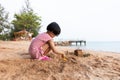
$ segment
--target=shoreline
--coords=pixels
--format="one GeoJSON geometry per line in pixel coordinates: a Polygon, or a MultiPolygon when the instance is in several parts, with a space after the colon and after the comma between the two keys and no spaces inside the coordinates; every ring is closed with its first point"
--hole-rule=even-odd
{"type": "MultiPolygon", "coordinates": [[[[93,50],[87,49],[80,49],[83,50],[84,53],[91,53],[95,55],[97,55],[110,56],[119,57],[120,59],[120,53],[116,52],[104,51],[93,50]]],[[[78,49],[76,48],[67,47],[63,46],[58,46],[58,48],[64,51],[74,52],[75,49],[78,49]]]]}
{"type": "MultiPolygon", "coordinates": [[[[31,41],[0,41],[0,45],[1,43],[0,47],[0,51],[4,51],[0,53],[4,53],[9,52],[9,54],[18,53],[15,55],[19,57],[17,58],[21,57],[19,55],[23,53],[27,53],[26,54],[28,53],[28,48],[30,44],[31,41]],[[6,50],[8,51],[5,51],[6,50]]],[[[116,52],[104,51],[93,50],[87,49],[82,49],[84,53],[91,53],[95,55],[111,56],[113,56],[117,58],[117,57],[120,58],[120,53],[116,52]]],[[[59,48],[61,50],[66,52],[66,51],[70,52],[74,52],[75,49],[79,49],[78,48],[74,48],[67,46],[57,46],[57,48],[59,48]]],[[[7,55],[9,59],[9,56],[11,59],[11,56],[7,55]]],[[[3,54],[2,56],[4,56],[3,54]]],[[[4,57],[3,58],[4,60],[4,57]]]]}

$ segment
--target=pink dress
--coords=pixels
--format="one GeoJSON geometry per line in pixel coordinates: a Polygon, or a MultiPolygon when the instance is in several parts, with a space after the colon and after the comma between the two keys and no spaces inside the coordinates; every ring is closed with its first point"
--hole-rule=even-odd
{"type": "Polygon", "coordinates": [[[48,42],[48,41],[52,39],[49,34],[45,33],[43,33],[39,34],[39,35],[34,38],[36,39],[33,39],[29,47],[29,53],[33,59],[44,60],[46,60],[50,57],[44,56],[40,56],[45,53],[44,52],[42,49],[42,46],[48,42]]]}

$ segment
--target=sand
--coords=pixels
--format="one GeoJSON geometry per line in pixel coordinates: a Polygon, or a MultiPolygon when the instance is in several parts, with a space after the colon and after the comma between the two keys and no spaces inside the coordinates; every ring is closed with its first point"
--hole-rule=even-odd
{"type": "Polygon", "coordinates": [[[77,56],[74,55],[74,49],[62,47],[57,47],[61,50],[65,52],[68,59],[69,60],[65,61],[58,56],[54,54],[49,55],[52,59],[49,61],[40,61],[31,59],[31,58],[28,53],[28,48],[30,44],[30,41],[0,41],[0,80],[120,80],[120,55],[119,53],[105,52],[99,51],[83,50],[83,53],[86,54],[90,54],[90,56],[83,57],[77,56]]]}

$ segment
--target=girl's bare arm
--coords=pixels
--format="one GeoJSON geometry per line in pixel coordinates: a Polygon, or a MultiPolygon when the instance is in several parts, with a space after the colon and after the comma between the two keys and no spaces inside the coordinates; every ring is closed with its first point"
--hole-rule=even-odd
{"type": "Polygon", "coordinates": [[[48,42],[53,52],[57,54],[63,55],[63,52],[58,50],[55,45],[53,40],[49,40],[48,42]]]}

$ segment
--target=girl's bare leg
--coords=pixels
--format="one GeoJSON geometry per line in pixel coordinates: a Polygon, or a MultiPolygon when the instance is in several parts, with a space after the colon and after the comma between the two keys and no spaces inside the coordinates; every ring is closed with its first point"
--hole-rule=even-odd
{"type": "Polygon", "coordinates": [[[51,50],[48,44],[44,44],[46,45],[42,46],[44,53],[43,55],[47,55],[50,51],[51,50]]]}

